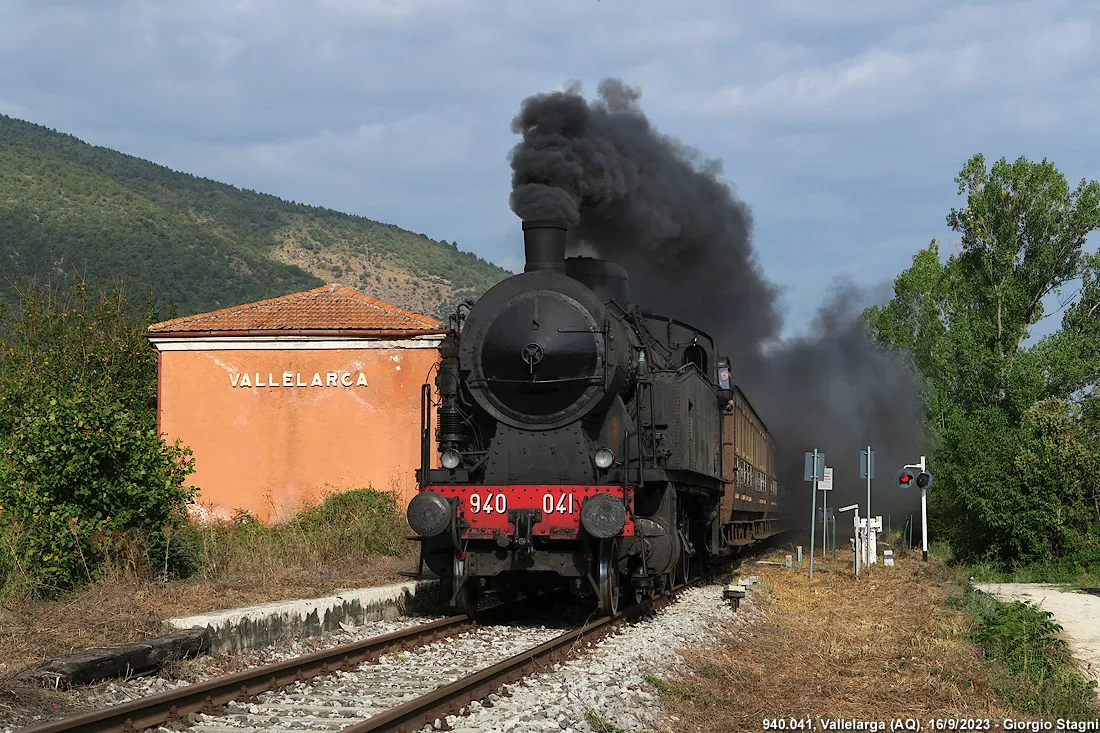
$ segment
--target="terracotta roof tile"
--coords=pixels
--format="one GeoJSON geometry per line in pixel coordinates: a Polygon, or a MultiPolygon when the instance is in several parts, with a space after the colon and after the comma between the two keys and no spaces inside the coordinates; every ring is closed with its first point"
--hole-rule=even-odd
{"type": "Polygon", "coordinates": [[[344,329],[389,331],[396,330],[413,330],[436,331],[445,327],[442,323],[430,317],[407,310],[341,285],[330,284],[311,290],[166,321],[151,325],[148,330],[153,333],[182,332],[270,330],[333,330],[344,329]]]}

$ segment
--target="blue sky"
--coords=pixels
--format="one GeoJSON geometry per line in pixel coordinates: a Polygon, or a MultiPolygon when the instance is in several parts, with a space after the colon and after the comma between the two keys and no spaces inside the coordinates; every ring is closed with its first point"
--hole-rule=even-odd
{"type": "Polygon", "coordinates": [[[1100,83],[1099,5],[1052,1],[977,4],[910,0],[773,0],[768,3],[679,0],[561,0],[540,3],[499,0],[190,0],[186,2],[9,0],[0,5],[0,111],[179,169],[291,199],[367,216],[450,241],[513,270],[522,262],[518,221],[508,208],[510,123],[524,97],[578,80],[591,95],[600,79],[614,76],[643,89],[641,104],[658,129],[724,162],[725,176],[754,211],[754,242],[765,274],[783,288],[788,334],[802,330],[835,276],[871,286],[893,278],[933,236],[957,242],[943,220],[957,200],[953,178],[969,156],[1051,158],[1070,179],[1100,178],[1100,150],[1094,133],[1100,83]]]}

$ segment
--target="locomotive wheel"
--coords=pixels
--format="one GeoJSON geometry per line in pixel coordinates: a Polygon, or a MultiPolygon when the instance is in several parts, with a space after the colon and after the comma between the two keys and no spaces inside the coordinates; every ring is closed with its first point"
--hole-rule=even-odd
{"type": "Polygon", "coordinates": [[[458,613],[473,616],[478,606],[480,598],[480,592],[471,579],[467,579],[455,599],[454,603],[455,609],[458,613]]]}
{"type": "Polygon", "coordinates": [[[617,545],[610,541],[601,542],[597,563],[596,573],[598,586],[598,608],[601,613],[607,615],[613,615],[619,611],[621,591],[621,584],[617,558],[617,545]]]}

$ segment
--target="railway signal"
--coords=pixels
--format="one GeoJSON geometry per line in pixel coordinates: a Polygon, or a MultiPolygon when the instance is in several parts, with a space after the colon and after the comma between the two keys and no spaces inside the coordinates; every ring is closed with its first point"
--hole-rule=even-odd
{"type": "Polygon", "coordinates": [[[926,469],[926,456],[921,456],[920,463],[907,465],[898,473],[898,486],[904,488],[915,485],[921,490],[922,538],[922,560],[926,562],[928,555],[927,510],[927,489],[933,481],[933,476],[926,469]],[[914,474],[914,470],[919,470],[919,473],[914,474]]]}

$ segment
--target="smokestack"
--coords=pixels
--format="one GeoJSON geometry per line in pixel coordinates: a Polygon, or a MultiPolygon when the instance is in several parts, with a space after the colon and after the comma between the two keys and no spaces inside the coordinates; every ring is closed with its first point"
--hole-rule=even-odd
{"type": "Polygon", "coordinates": [[[523,228],[526,260],[524,272],[543,271],[555,271],[565,274],[565,261],[567,225],[561,222],[546,220],[523,221],[523,228]]]}

